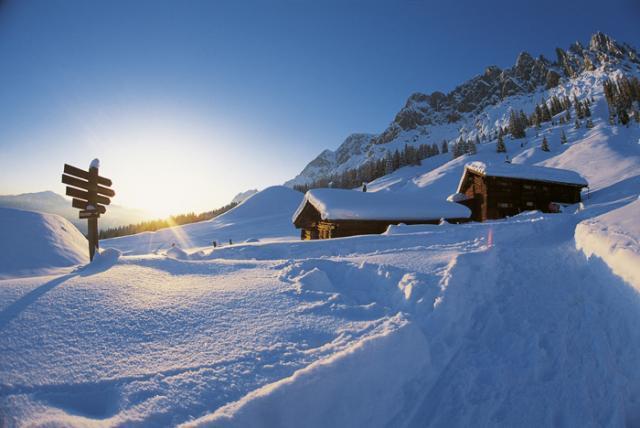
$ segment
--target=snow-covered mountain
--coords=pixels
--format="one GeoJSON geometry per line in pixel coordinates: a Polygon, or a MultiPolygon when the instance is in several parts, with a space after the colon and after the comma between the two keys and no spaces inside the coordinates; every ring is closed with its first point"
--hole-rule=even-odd
{"type": "MultiPolygon", "coordinates": [[[[0,195],[0,207],[19,209],[59,215],[72,223],[82,231],[86,232],[86,221],[78,219],[78,210],[71,207],[71,201],[68,199],[52,191],[41,191],[43,192],[28,193],[13,195],[0,195]]],[[[107,215],[101,217],[100,224],[101,228],[106,228],[137,223],[141,221],[149,219],[149,214],[141,210],[124,207],[116,204],[108,207],[107,215]]]]}
{"type": "Polygon", "coordinates": [[[542,56],[535,58],[527,52],[520,52],[513,67],[502,70],[496,66],[488,66],[483,73],[462,84],[449,93],[435,92],[430,94],[414,93],[383,132],[377,135],[365,134],[352,134],[335,151],[325,150],[307,165],[299,175],[284,184],[289,186],[305,184],[334,175],[384,157],[406,145],[439,144],[444,140],[451,141],[461,136],[465,138],[486,137],[498,126],[506,126],[512,109],[521,109],[529,115],[542,98],[548,99],[553,95],[563,95],[585,97],[599,91],[602,96],[602,82],[613,76],[639,72],[640,57],[635,49],[626,43],[619,43],[603,33],[598,32],[592,36],[587,48],[577,41],[566,50],[556,48],[556,59],[552,61],[542,56]]]}

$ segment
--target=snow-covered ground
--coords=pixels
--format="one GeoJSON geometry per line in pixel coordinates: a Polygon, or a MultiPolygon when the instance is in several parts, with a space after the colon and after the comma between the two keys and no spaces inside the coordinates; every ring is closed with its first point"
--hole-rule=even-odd
{"type": "MultiPolygon", "coordinates": [[[[49,276],[18,277],[8,264],[0,274],[11,277],[0,281],[0,426],[26,426],[306,426],[640,426],[640,286],[637,269],[640,179],[640,127],[608,126],[604,101],[596,92],[593,129],[573,129],[573,125],[544,126],[536,137],[505,142],[515,164],[550,166],[575,170],[590,182],[581,204],[568,207],[560,214],[525,213],[505,220],[455,225],[392,226],[384,235],[301,242],[290,221],[303,196],[285,187],[267,188],[215,220],[155,232],[102,241],[103,252],[94,263],[49,276]],[[552,152],[542,152],[538,146],[546,134],[552,152]],[[212,240],[225,244],[231,238],[235,244],[211,247],[212,240]],[[558,143],[564,129],[570,143],[558,143]]],[[[369,185],[369,191],[397,192],[443,200],[455,191],[466,161],[502,162],[492,142],[479,146],[477,155],[451,160],[447,154],[427,159],[422,166],[403,168],[369,185]]],[[[2,253],[9,253],[25,234],[18,228],[3,230],[2,253]]]]}

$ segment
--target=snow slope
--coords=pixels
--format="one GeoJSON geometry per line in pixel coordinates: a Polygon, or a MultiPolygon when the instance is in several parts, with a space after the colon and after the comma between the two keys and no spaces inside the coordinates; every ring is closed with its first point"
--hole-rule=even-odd
{"type": "Polygon", "coordinates": [[[30,275],[41,274],[59,268],[88,262],[88,245],[85,238],[74,225],[60,216],[7,208],[0,208],[0,278],[19,275],[30,275]]]}
{"type": "Polygon", "coordinates": [[[227,244],[230,238],[234,243],[250,240],[276,239],[298,237],[299,233],[291,223],[291,215],[299,205],[304,195],[284,186],[274,186],[263,190],[245,199],[242,203],[231,210],[211,220],[197,223],[129,236],[109,239],[102,241],[104,247],[112,247],[118,249],[127,254],[143,254],[170,249],[173,243],[182,248],[205,247],[211,246],[214,240],[221,244],[227,244]]]}

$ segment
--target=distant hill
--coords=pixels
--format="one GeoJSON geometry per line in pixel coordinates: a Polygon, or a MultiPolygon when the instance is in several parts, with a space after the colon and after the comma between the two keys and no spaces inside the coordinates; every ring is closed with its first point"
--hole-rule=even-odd
{"type": "MultiPolygon", "coordinates": [[[[78,210],[71,207],[71,201],[63,196],[52,191],[42,191],[44,192],[28,193],[13,195],[0,195],[0,207],[13,208],[44,213],[57,214],[71,222],[83,232],[86,232],[86,221],[81,221],[78,217],[78,210]]],[[[117,205],[110,205],[106,215],[100,219],[100,228],[107,228],[139,222],[149,218],[148,214],[141,210],[133,209],[117,205]]]]}
{"type": "Polygon", "coordinates": [[[258,189],[251,189],[246,191],[238,193],[232,200],[231,203],[239,204],[243,202],[243,201],[257,193],[258,193],[258,189]]]}

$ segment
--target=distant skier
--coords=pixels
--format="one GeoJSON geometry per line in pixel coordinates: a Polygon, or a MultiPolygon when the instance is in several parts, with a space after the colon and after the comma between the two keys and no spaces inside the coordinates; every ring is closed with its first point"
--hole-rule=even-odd
{"type": "Polygon", "coordinates": [[[214,239],[214,241],[212,241],[212,245],[215,249],[217,247],[217,243],[214,239]]]}
{"type": "Polygon", "coordinates": [[[233,239],[229,239],[229,245],[233,245],[232,240],[233,239]]]}
{"type": "Polygon", "coordinates": [[[364,182],[362,184],[362,190],[363,192],[367,192],[367,184],[368,183],[364,182]]]}

